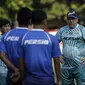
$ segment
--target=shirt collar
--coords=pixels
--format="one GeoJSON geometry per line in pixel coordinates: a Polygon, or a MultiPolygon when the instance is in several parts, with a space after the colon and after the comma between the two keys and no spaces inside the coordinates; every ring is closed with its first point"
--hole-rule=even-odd
{"type": "Polygon", "coordinates": [[[78,28],[79,24],[77,24],[75,28],[78,28]]]}
{"type": "MultiPolygon", "coordinates": [[[[72,29],[78,28],[79,24],[78,23],[75,28],[72,29]]],[[[69,28],[70,28],[70,27],[69,26],[69,28]]]]}
{"type": "Polygon", "coordinates": [[[26,27],[16,27],[16,29],[27,29],[28,31],[28,28],[26,27]]]}
{"type": "Polygon", "coordinates": [[[32,29],[32,31],[45,31],[42,29],[32,29]]]}

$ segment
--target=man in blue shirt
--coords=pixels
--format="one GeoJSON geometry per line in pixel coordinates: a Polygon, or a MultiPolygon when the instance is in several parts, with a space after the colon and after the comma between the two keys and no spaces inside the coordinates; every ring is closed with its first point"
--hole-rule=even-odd
{"type": "MultiPolygon", "coordinates": [[[[17,19],[19,26],[20,27],[17,27],[14,29],[3,35],[2,40],[6,47],[8,59],[13,63],[13,65],[17,67],[18,69],[19,67],[19,65],[17,57],[20,56],[18,54],[18,50],[19,42],[20,38],[24,36],[23,35],[27,32],[28,32],[28,25],[30,24],[31,18],[32,13],[31,10],[25,7],[23,8],[22,8],[18,11],[17,15],[17,19]]],[[[13,72],[9,69],[8,72],[7,81],[6,85],[21,85],[21,81],[20,80],[14,83],[15,82],[11,81],[10,75],[11,76],[13,72]]]]}
{"type": "Polygon", "coordinates": [[[62,85],[74,85],[74,80],[76,81],[76,85],[85,85],[85,63],[84,65],[82,61],[83,59],[84,57],[85,59],[85,27],[79,24],[78,23],[79,16],[78,15],[75,11],[69,11],[67,15],[68,25],[67,25],[63,27],[58,31],[56,35],[58,40],[59,40],[60,43],[62,40],[63,44],[63,55],[64,63],[62,65],[62,85]]]}
{"type": "Polygon", "coordinates": [[[34,28],[32,30],[25,34],[23,38],[22,39],[21,45],[21,49],[18,49],[21,51],[19,51],[20,56],[19,56],[22,61],[22,63],[20,60],[21,74],[24,74],[25,72],[24,79],[24,85],[61,85],[61,76],[60,63],[59,58],[61,55],[61,54],[58,42],[55,36],[49,34],[45,32],[43,28],[45,28],[47,24],[47,20],[46,22],[47,16],[44,11],[40,10],[35,10],[34,12],[33,10],[32,17],[32,22],[34,26],[34,28]],[[57,83],[55,84],[54,80],[54,76],[52,64],[52,58],[54,59],[54,63],[56,72],[57,79],[57,83]],[[24,65],[23,65],[23,63],[24,61],[24,65]],[[24,66],[25,66],[26,67],[22,67],[24,66]]]}

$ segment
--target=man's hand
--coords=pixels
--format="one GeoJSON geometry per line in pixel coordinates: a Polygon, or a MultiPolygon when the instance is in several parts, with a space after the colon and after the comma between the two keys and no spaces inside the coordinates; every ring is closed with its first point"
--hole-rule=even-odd
{"type": "Polygon", "coordinates": [[[56,85],[62,85],[62,82],[57,82],[56,85]]]}
{"type": "Polygon", "coordinates": [[[82,65],[83,64],[85,64],[85,58],[81,58],[82,65]]]}
{"type": "Polygon", "coordinates": [[[19,69],[15,67],[14,69],[14,73],[20,72],[19,71],[19,69]]]}
{"type": "Polygon", "coordinates": [[[62,56],[61,55],[60,60],[61,64],[64,64],[64,57],[62,56]]]}
{"type": "Polygon", "coordinates": [[[11,77],[11,79],[13,82],[17,82],[20,78],[20,74],[19,69],[15,68],[14,72],[11,77]]]}

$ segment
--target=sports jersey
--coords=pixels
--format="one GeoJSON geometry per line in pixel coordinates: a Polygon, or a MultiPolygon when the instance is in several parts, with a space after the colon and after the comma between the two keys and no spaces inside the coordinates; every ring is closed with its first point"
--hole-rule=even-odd
{"type": "Polygon", "coordinates": [[[22,57],[24,58],[26,73],[27,77],[25,78],[25,82],[28,82],[26,83],[24,84],[26,85],[27,83],[29,84],[31,82],[42,85],[46,85],[48,84],[50,85],[50,83],[54,82],[54,77],[52,65],[52,58],[57,57],[59,57],[61,54],[58,42],[55,36],[49,34],[45,32],[41,29],[32,29],[34,30],[30,31],[24,35],[23,39],[22,40],[22,44],[21,42],[22,49],[20,53],[20,56],[19,57],[23,56],[22,57]]]}
{"type": "MultiPolygon", "coordinates": [[[[7,52],[8,59],[13,63],[13,65],[17,67],[18,69],[19,65],[17,57],[18,55],[18,49],[19,43],[18,42],[23,35],[27,32],[28,32],[28,28],[20,27],[18,27],[16,28],[12,30],[11,30],[5,34],[3,35],[2,40],[5,45],[7,52]]],[[[10,84],[11,81],[9,79],[12,73],[13,72],[9,69],[8,68],[7,81],[7,85],[11,85],[10,84]]]]}
{"type": "Polygon", "coordinates": [[[82,64],[82,63],[81,59],[85,57],[85,27],[81,25],[77,24],[75,28],[71,29],[73,28],[71,28],[67,25],[63,27],[58,31],[56,35],[58,40],[63,42],[63,49],[64,63],[62,65],[62,84],[64,85],[69,85],[67,84],[72,85],[73,85],[73,81],[74,83],[73,79],[76,79],[76,84],[79,85],[85,85],[85,64],[82,64]]]}
{"type": "Polygon", "coordinates": [[[26,28],[18,27],[14,29],[5,34],[2,38],[2,40],[6,46],[7,51],[7,55],[8,57],[15,66],[18,67],[17,57],[18,55],[17,51],[18,53],[17,47],[18,49],[18,42],[23,35],[28,31],[28,28],[26,28]]]}
{"type": "Polygon", "coordinates": [[[56,35],[58,39],[58,40],[63,42],[63,53],[64,57],[69,58],[69,62],[70,60],[71,59],[77,63],[81,63],[81,58],[85,57],[85,27],[82,26],[78,24],[77,25],[74,29],[69,28],[69,26],[68,25],[63,27],[58,31],[56,35]]]}

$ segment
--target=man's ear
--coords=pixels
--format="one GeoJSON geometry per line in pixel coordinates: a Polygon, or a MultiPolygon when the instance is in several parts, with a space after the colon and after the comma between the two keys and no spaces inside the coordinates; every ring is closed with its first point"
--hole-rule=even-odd
{"type": "Polygon", "coordinates": [[[44,29],[47,28],[47,20],[43,20],[42,25],[44,29]]]}
{"type": "Polygon", "coordinates": [[[77,22],[79,22],[79,19],[77,19],[77,22]]]}
{"type": "Polygon", "coordinates": [[[47,25],[47,20],[44,20],[45,25],[47,25]]]}

